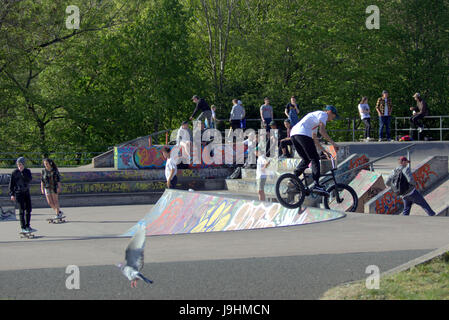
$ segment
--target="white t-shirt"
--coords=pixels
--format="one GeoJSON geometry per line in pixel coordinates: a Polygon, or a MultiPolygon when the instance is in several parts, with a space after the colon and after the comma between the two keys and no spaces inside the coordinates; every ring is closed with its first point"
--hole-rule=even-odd
{"type": "Polygon", "coordinates": [[[257,160],[256,179],[265,178],[269,175],[269,171],[266,167],[265,170],[263,167],[268,163],[268,159],[264,156],[259,156],[257,160]]]}
{"type": "Polygon", "coordinates": [[[370,118],[370,113],[369,115],[370,108],[368,104],[359,104],[358,107],[359,112],[362,120],[365,119],[370,118]],[[368,113],[364,113],[361,111],[368,111],[368,113]]]}
{"type": "Polygon", "coordinates": [[[328,119],[328,114],[324,111],[317,111],[309,113],[305,116],[292,128],[291,132],[291,136],[298,135],[304,135],[312,138],[312,132],[318,128],[320,122],[324,123],[325,126],[328,119]]]}
{"type": "Polygon", "coordinates": [[[167,159],[165,167],[165,175],[167,182],[170,177],[171,171],[172,169],[176,170],[174,172],[173,178],[177,173],[177,166],[175,160],[172,158],[168,158],[170,159],[167,159]]]}

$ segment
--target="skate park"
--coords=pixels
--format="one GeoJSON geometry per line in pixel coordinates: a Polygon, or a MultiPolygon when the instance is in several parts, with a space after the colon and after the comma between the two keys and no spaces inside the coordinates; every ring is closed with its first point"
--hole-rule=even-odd
{"type": "MultiPolygon", "coordinates": [[[[178,190],[166,190],[163,175],[163,164],[157,151],[159,146],[150,146],[146,136],[140,146],[117,146],[112,154],[99,156],[102,160],[80,168],[60,168],[64,186],[60,201],[68,222],[58,225],[49,224],[46,220],[52,213],[39,189],[40,169],[31,168],[34,182],[31,188],[33,205],[32,222],[37,231],[35,239],[19,239],[17,234],[18,220],[10,217],[0,221],[1,247],[0,279],[3,299],[319,299],[325,291],[340,284],[365,279],[367,265],[377,265],[382,273],[410,262],[449,245],[447,191],[449,142],[379,143],[340,143],[341,147],[337,154],[337,175],[356,190],[359,200],[357,212],[345,212],[344,203],[340,210],[325,210],[318,199],[308,199],[300,210],[287,209],[278,204],[272,191],[275,178],[266,183],[267,202],[258,202],[255,190],[255,169],[242,169],[241,179],[227,179],[234,168],[202,166],[179,170],[178,190]],[[409,155],[413,175],[421,191],[438,216],[429,218],[416,204],[408,217],[400,216],[401,204],[384,184],[384,179],[396,165],[399,155],[409,155]],[[136,227],[146,225],[147,240],[144,271],[155,283],[148,287],[141,284],[133,291],[114,265],[124,259],[124,250],[136,227]],[[66,268],[72,264],[80,269],[80,289],[71,291],[66,288],[66,268]],[[153,155],[140,162],[139,154],[153,155]],[[128,159],[127,168],[117,159],[128,159]]],[[[282,173],[293,170],[300,158],[273,159],[273,171],[282,173]]],[[[8,169],[1,169],[1,206],[6,209],[10,203],[6,193],[8,169]]],[[[323,160],[323,171],[329,168],[323,160]]]]}

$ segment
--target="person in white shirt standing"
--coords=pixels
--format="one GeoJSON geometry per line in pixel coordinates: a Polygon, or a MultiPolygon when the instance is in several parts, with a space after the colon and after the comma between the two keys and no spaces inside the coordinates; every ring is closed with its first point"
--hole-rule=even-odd
{"type": "Polygon", "coordinates": [[[358,106],[358,110],[362,121],[364,124],[365,128],[364,137],[365,141],[370,141],[371,118],[370,117],[370,108],[368,104],[368,98],[363,96],[358,106]]]}
{"type": "Polygon", "coordinates": [[[162,155],[166,158],[165,173],[167,188],[171,189],[175,189],[176,188],[177,180],[177,165],[175,159],[171,157],[170,152],[171,154],[171,150],[169,147],[165,146],[162,150],[162,155]]]}
{"type": "Polygon", "coordinates": [[[255,148],[257,158],[258,156],[257,163],[256,175],[257,183],[257,187],[259,199],[260,201],[264,201],[266,200],[266,196],[264,191],[264,187],[266,183],[267,177],[270,175],[267,168],[269,166],[270,162],[266,157],[265,155],[260,153],[259,151],[259,147],[255,148]]]}
{"type": "Polygon", "coordinates": [[[334,146],[335,150],[338,150],[338,145],[328,136],[326,129],[326,122],[339,118],[336,108],[334,106],[326,105],[326,111],[317,111],[309,113],[300,120],[291,130],[291,139],[296,150],[302,159],[301,163],[297,167],[293,172],[299,177],[307,169],[310,163],[312,163],[312,176],[315,183],[312,189],[313,192],[325,193],[325,189],[319,184],[320,172],[320,159],[313,137],[314,130],[318,129],[321,135],[330,143],[334,146]]]}

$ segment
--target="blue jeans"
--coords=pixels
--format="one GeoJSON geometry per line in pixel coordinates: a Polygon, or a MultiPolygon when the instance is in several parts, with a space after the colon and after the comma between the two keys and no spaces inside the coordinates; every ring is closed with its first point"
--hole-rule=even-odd
{"type": "Polygon", "coordinates": [[[383,128],[385,127],[386,135],[387,139],[390,140],[390,128],[391,116],[380,116],[379,119],[379,139],[383,138],[382,137],[383,128]]]}
{"type": "Polygon", "coordinates": [[[434,216],[436,214],[435,213],[431,208],[420,192],[415,189],[412,194],[403,198],[404,206],[403,215],[409,215],[413,203],[415,203],[423,208],[426,213],[430,216],[434,216]]]}

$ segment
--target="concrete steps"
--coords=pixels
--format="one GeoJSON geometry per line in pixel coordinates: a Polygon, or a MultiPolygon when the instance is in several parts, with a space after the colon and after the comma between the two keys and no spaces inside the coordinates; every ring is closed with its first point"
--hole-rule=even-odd
{"type": "MultiPolygon", "coordinates": [[[[165,169],[144,170],[109,170],[95,171],[91,170],[85,171],[65,171],[61,169],[62,190],[60,196],[61,207],[91,206],[145,204],[155,204],[166,188],[165,169]]],[[[191,189],[198,190],[212,190],[225,189],[225,179],[233,170],[229,168],[206,168],[202,169],[178,169],[178,181],[177,188],[185,190],[191,189]]],[[[33,180],[30,186],[33,208],[48,207],[45,198],[41,193],[40,186],[41,172],[37,169],[32,169],[33,180]]],[[[8,179],[3,178],[0,187],[0,206],[11,206],[11,201],[9,196],[8,179]]]]}

